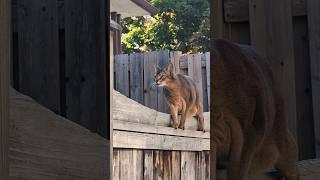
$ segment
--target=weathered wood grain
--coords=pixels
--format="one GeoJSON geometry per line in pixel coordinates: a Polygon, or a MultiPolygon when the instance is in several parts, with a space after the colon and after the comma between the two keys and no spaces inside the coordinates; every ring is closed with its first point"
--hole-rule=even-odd
{"type": "Polygon", "coordinates": [[[199,178],[194,175],[196,175],[195,160],[195,152],[181,152],[181,179],[188,180],[196,180],[199,178]]]}
{"type": "Polygon", "coordinates": [[[181,155],[180,151],[171,151],[171,159],[172,167],[171,165],[172,169],[171,168],[172,175],[172,180],[179,180],[181,176],[181,155]]]}
{"type": "Polygon", "coordinates": [[[195,175],[196,179],[198,179],[205,180],[206,178],[206,165],[205,152],[196,152],[195,155],[195,175]]]}
{"type": "Polygon", "coordinates": [[[320,2],[316,0],[307,0],[308,17],[309,39],[310,62],[311,66],[311,76],[312,90],[313,106],[313,110],[314,126],[317,145],[317,157],[320,157],[320,60],[319,62],[320,56],[320,26],[319,22],[320,18],[320,12],[319,10],[320,6],[320,2]]]}
{"type": "Polygon", "coordinates": [[[9,179],[9,152],[8,154],[9,146],[9,133],[10,128],[9,111],[9,83],[10,75],[9,68],[10,70],[11,50],[11,0],[0,1],[0,27],[1,31],[0,36],[0,179],[9,179]]]}
{"type": "Polygon", "coordinates": [[[278,83],[282,91],[286,105],[286,109],[289,127],[291,132],[297,137],[296,104],[295,66],[292,22],[291,10],[291,0],[277,1],[275,0],[271,1],[252,1],[252,8],[250,8],[250,14],[255,18],[250,24],[250,33],[255,35],[251,39],[254,48],[256,48],[266,56],[269,61],[275,77],[279,83],[278,83]],[[266,28],[257,28],[260,26],[264,27],[266,28]]]}
{"type": "Polygon", "coordinates": [[[53,112],[36,103],[34,100],[11,89],[10,102],[10,118],[11,122],[10,133],[10,175],[12,179],[52,180],[71,179],[87,180],[88,179],[99,179],[103,180],[108,178],[109,174],[109,142],[105,139],[91,132],[85,128],[66,119],[57,115],[53,112]]]}
{"type": "MultiPolygon", "coordinates": [[[[113,108],[112,106],[113,119],[124,121],[129,121],[129,122],[146,124],[158,126],[164,126],[168,127],[171,123],[170,116],[169,114],[163,113],[157,111],[142,105],[128,98],[116,91],[113,91],[113,108]]],[[[185,129],[192,130],[196,130],[198,121],[194,118],[188,118],[186,121],[186,125],[185,129]]],[[[204,113],[205,119],[205,129],[206,131],[210,131],[210,113],[206,112],[204,113]]]]}
{"type": "Polygon", "coordinates": [[[294,45],[295,63],[295,77],[296,85],[297,123],[297,131],[298,139],[299,159],[311,159],[316,157],[315,139],[314,128],[312,93],[310,73],[310,61],[306,60],[310,58],[309,51],[308,28],[307,17],[294,17],[293,20],[294,45]]]}
{"type": "Polygon", "coordinates": [[[147,149],[170,150],[176,150],[193,151],[197,151],[210,150],[210,139],[195,138],[183,137],[166,135],[152,134],[133,132],[128,132],[124,131],[114,130],[113,133],[113,147],[118,148],[126,148],[143,149],[147,149]]]}
{"type": "Polygon", "coordinates": [[[111,179],[116,180],[120,180],[120,150],[118,149],[113,149],[113,156],[112,167],[113,167],[112,172],[113,178],[111,179]]]}
{"type": "Polygon", "coordinates": [[[141,53],[134,53],[136,54],[131,54],[129,58],[130,58],[129,62],[130,66],[130,87],[129,85],[130,91],[130,98],[140,103],[144,103],[143,94],[143,63],[143,54],[141,53]]]}
{"type": "Polygon", "coordinates": [[[154,173],[153,166],[154,166],[153,159],[153,151],[151,150],[144,150],[144,175],[143,173],[144,180],[153,180],[153,171],[154,173]]]}
{"type": "Polygon", "coordinates": [[[208,112],[210,108],[210,52],[206,52],[208,53],[205,53],[206,68],[206,72],[207,88],[207,95],[208,101],[207,99],[208,103],[208,112]]]}
{"type": "MultiPolygon", "coordinates": [[[[67,109],[66,113],[67,118],[76,122],[84,126],[94,132],[99,132],[102,136],[106,136],[103,130],[106,132],[107,108],[107,104],[106,69],[106,29],[105,22],[107,21],[104,13],[106,12],[105,1],[95,1],[93,2],[85,0],[67,0],[65,3],[65,38],[66,56],[65,60],[66,64],[66,105],[67,109]]],[[[55,1],[49,1],[55,3],[55,1]]]]}
{"type": "Polygon", "coordinates": [[[156,180],[162,180],[164,179],[164,175],[163,158],[163,151],[159,150],[154,150],[153,157],[154,170],[153,179],[156,180]]]}
{"type": "Polygon", "coordinates": [[[113,128],[114,130],[118,130],[134,132],[140,132],[152,134],[169,135],[173,136],[186,137],[192,137],[205,139],[209,139],[210,137],[210,133],[208,132],[203,133],[202,131],[189,130],[175,129],[171,127],[167,127],[150,125],[138,123],[134,123],[126,121],[113,120],[113,128]]]}
{"type": "MultiPolygon", "coordinates": [[[[249,13],[248,9],[250,0],[225,0],[224,3],[224,17],[226,22],[231,23],[240,22],[244,22],[249,20],[249,13]]],[[[292,11],[292,16],[305,16],[307,15],[307,11],[306,4],[307,0],[290,0],[292,1],[289,7],[291,7],[292,11]]]]}
{"type": "Polygon", "coordinates": [[[119,55],[115,55],[114,59],[115,75],[115,83],[116,81],[115,87],[118,91],[128,97],[129,97],[130,86],[129,81],[129,62],[128,55],[126,54],[117,54],[119,55]]]}
{"type": "Polygon", "coordinates": [[[179,73],[180,71],[180,61],[182,54],[182,52],[180,51],[172,51],[174,52],[170,52],[171,62],[171,64],[172,62],[175,68],[175,73],[179,73]]]}
{"type": "Polygon", "coordinates": [[[173,170],[172,165],[173,165],[171,157],[171,151],[164,151],[163,154],[163,179],[166,180],[170,180],[174,179],[172,177],[172,168],[173,170]]]}
{"type": "Polygon", "coordinates": [[[153,109],[157,109],[157,102],[158,104],[157,97],[157,89],[151,89],[151,86],[154,82],[153,77],[154,79],[155,70],[154,65],[158,64],[157,63],[157,56],[156,52],[148,52],[144,53],[144,105],[153,109]]]}
{"type": "Polygon", "coordinates": [[[119,160],[119,169],[119,176],[121,180],[142,180],[143,178],[143,160],[142,162],[143,155],[141,150],[129,149],[123,149],[119,150],[120,157],[119,160]]]}
{"type": "Polygon", "coordinates": [[[199,96],[202,103],[203,101],[203,92],[202,85],[201,62],[201,55],[200,53],[196,53],[198,54],[188,55],[188,75],[192,77],[199,91],[199,96]]]}
{"type": "Polygon", "coordinates": [[[41,104],[57,113],[61,113],[60,104],[60,91],[59,56],[58,18],[56,5],[56,1],[44,0],[23,1],[17,1],[18,13],[17,29],[18,33],[18,49],[16,49],[16,53],[18,53],[19,79],[19,90],[23,93],[32,97],[41,104]]]}
{"type": "MultiPolygon", "coordinates": [[[[162,88],[158,88],[157,102],[158,108],[157,106],[157,111],[168,113],[170,112],[169,107],[164,95],[163,90],[162,88]]],[[[168,50],[164,50],[164,51],[157,52],[157,64],[160,68],[164,68],[165,67],[170,63],[169,52],[168,50]]],[[[154,76],[155,75],[151,76],[154,77],[154,76]]]]}

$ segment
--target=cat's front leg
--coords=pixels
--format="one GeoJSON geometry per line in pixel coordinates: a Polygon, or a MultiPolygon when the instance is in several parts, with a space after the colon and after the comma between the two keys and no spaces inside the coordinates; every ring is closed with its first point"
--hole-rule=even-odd
{"type": "Polygon", "coordinates": [[[178,128],[178,108],[174,107],[176,106],[170,105],[171,116],[172,122],[172,127],[176,129],[178,128]]]}
{"type": "Polygon", "coordinates": [[[185,123],[187,115],[187,111],[186,110],[182,112],[180,126],[179,124],[179,128],[184,130],[185,128],[185,123]]]}

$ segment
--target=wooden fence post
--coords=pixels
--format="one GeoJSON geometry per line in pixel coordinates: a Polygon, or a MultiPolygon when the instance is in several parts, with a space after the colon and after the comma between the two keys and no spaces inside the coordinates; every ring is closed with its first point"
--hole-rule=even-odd
{"type": "Polygon", "coordinates": [[[311,75],[312,89],[313,105],[313,109],[314,127],[317,145],[317,157],[320,157],[320,143],[319,145],[320,139],[320,85],[320,60],[319,62],[320,56],[320,49],[319,51],[320,43],[320,33],[319,35],[320,27],[319,21],[320,19],[320,1],[318,0],[307,0],[308,23],[309,29],[309,43],[310,53],[311,75]]]}
{"type": "Polygon", "coordinates": [[[0,36],[0,179],[4,180],[9,179],[9,160],[8,156],[9,142],[9,83],[9,75],[10,75],[9,71],[10,67],[9,65],[11,57],[11,0],[0,0],[0,27],[1,31],[0,36]]]}
{"type": "Polygon", "coordinates": [[[250,0],[249,6],[251,34],[251,44],[267,57],[270,63],[276,79],[279,79],[287,108],[287,115],[289,122],[289,127],[292,133],[297,137],[296,99],[295,82],[295,68],[293,40],[292,33],[293,33],[292,26],[291,0],[278,1],[276,0],[268,0],[260,1],[250,0]]]}

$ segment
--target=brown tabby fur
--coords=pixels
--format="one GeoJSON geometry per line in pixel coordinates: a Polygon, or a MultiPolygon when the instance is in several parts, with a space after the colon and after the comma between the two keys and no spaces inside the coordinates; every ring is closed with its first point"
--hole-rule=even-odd
{"type": "Polygon", "coordinates": [[[166,68],[162,69],[156,66],[155,82],[158,86],[162,86],[164,94],[166,98],[170,108],[172,120],[173,121],[172,125],[176,130],[178,127],[178,112],[182,113],[181,114],[181,120],[178,128],[185,129],[185,123],[187,116],[191,116],[196,115],[198,119],[199,123],[198,130],[204,131],[204,122],[203,107],[201,102],[199,98],[199,91],[191,77],[180,74],[176,74],[174,71],[174,67],[171,62],[166,68]]]}
{"type": "Polygon", "coordinates": [[[242,46],[223,40],[214,40],[213,57],[212,61],[213,75],[213,103],[211,111],[213,114],[212,126],[213,140],[217,148],[217,164],[218,168],[227,168],[227,180],[242,180],[249,176],[262,172],[268,168],[275,167],[288,180],[299,180],[297,168],[295,164],[297,160],[297,147],[294,139],[288,129],[285,105],[277,83],[273,77],[270,67],[265,59],[261,58],[254,50],[247,46],[242,46]]]}

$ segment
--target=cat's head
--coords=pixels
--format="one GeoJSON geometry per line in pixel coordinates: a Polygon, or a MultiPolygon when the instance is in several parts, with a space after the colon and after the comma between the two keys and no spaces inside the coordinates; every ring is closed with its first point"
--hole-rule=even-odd
{"type": "Polygon", "coordinates": [[[165,68],[161,69],[160,67],[156,66],[155,67],[155,73],[154,80],[156,85],[159,86],[165,86],[169,83],[167,82],[175,78],[174,67],[172,63],[169,63],[165,68]]]}

